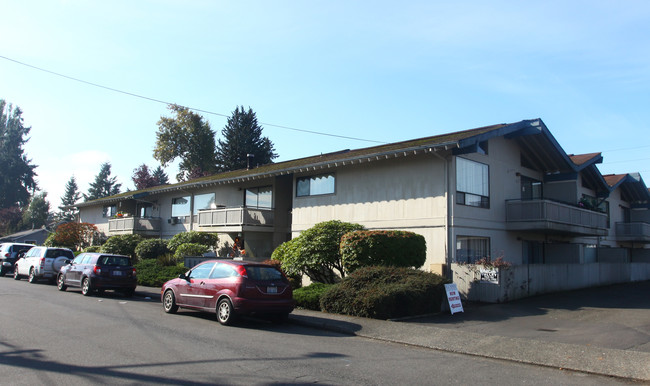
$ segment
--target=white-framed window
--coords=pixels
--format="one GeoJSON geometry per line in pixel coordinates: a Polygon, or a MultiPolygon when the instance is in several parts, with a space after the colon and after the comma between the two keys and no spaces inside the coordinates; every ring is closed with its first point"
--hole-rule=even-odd
{"type": "Polygon", "coordinates": [[[245,196],[245,206],[252,208],[272,208],[272,186],[263,187],[253,188],[246,189],[245,196]]]}
{"type": "Polygon", "coordinates": [[[172,198],[172,217],[181,217],[190,215],[190,202],[191,196],[184,196],[182,197],[172,198]]]}
{"type": "Polygon", "coordinates": [[[456,181],[457,185],[456,194],[456,203],[462,205],[473,206],[483,208],[489,208],[489,166],[485,164],[458,157],[456,164],[456,181]]]}
{"type": "Polygon", "coordinates": [[[479,260],[485,258],[490,258],[490,238],[486,237],[466,236],[457,236],[456,241],[457,246],[456,249],[455,262],[460,263],[474,263],[479,260]]]}
{"type": "Polygon", "coordinates": [[[103,211],[103,217],[112,217],[116,215],[117,213],[117,208],[115,205],[111,205],[109,206],[104,206],[103,211]]]}
{"type": "Polygon", "coordinates": [[[215,209],[217,208],[216,203],[216,193],[208,193],[206,194],[200,194],[194,196],[194,201],[193,214],[198,214],[199,210],[215,209]]]}
{"type": "Polygon", "coordinates": [[[324,174],[315,176],[303,177],[297,178],[296,189],[296,196],[298,197],[320,195],[331,194],[335,193],[335,175],[332,173],[328,174],[324,174]]]}

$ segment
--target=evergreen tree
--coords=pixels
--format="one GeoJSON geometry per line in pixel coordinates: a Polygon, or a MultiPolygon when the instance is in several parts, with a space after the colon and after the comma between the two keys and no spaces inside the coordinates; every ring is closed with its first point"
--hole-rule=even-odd
{"type": "Polygon", "coordinates": [[[153,157],[165,166],[177,158],[181,160],[177,177],[179,181],[187,180],[190,176],[198,174],[204,175],[216,172],[215,146],[214,133],[207,122],[199,115],[182,106],[170,105],[169,109],[176,114],[174,118],[162,117],[158,122],[158,128],[156,145],[153,157]]]}
{"type": "Polygon", "coordinates": [[[266,137],[262,137],[262,128],[258,123],[256,115],[250,107],[246,112],[243,106],[238,106],[233,112],[222,132],[223,141],[219,139],[216,152],[217,166],[220,171],[228,171],[246,168],[248,165],[248,155],[251,154],[253,158],[253,165],[261,165],[270,163],[278,156],[271,141],[266,137]]]}
{"type": "Polygon", "coordinates": [[[77,210],[73,208],[65,208],[72,205],[81,199],[81,195],[78,190],[78,186],[76,180],[73,175],[67,183],[66,182],[65,192],[61,200],[61,206],[59,206],[59,218],[63,221],[69,222],[74,221],[77,213],[77,210]]]}
{"type": "Polygon", "coordinates": [[[5,101],[0,98],[0,208],[10,208],[14,207],[25,208],[30,200],[31,193],[38,188],[34,178],[36,174],[33,170],[37,167],[31,163],[24,153],[24,146],[28,140],[27,136],[32,128],[23,126],[22,111],[17,107],[13,108],[11,104],[7,105],[5,101]]]}
{"type": "Polygon", "coordinates": [[[95,177],[95,181],[91,183],[87,194],[84,194],[85,201],[88,201],[119,194],[121,185],[115,181],[117,177],[111,177],[111,166],[109,162],[107,162],[103,164],[102,163],[99,174],[95,177]]]}
{"type": "Polygon", "coordinates": [[[40,228],[47,225],[50,212],[50,204],[46,199],[47,195],[46,191],[41,193],[36,194],[32,199],[27,209],[24,211],[22,219],[22,229],[33,229],[40,228]]]}
{"type": "Polygon", "coordinates": [[[169,184],[169,180],[167,175],[164,170],[161,166],[159,166],[154,170],[152,174],[153,177],[156,181],[157,185],[165,185],[169,184]]]}
{"type": "Polygon", "coordinates": [[[134,169],[134,173],[132,177],[132,180],[137,191],[138,190],[144,189],[158,185],[157,181],[154,176],[150,172],[148,166],[145,164],[141,164],[138,168],[134,169]]]}

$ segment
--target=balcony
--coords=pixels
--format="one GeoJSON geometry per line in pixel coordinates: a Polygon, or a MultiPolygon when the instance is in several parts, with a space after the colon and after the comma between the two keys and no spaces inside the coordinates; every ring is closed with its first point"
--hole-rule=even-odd
{"type": "Polygon", "coordinates": [[[650,243],[650,224],[643,222],[620,222],[616,224],[616,239],[620,241],[625,241],[645,243],[650,243]]]}
{"type": "Polygon", "coordinates": [[[270,229],[274,226],[274,209],[269,209],[249,208],[240,207],[236,208],[224,208],[198,211],[198,226],[202,228],[231,228],[223,231],[242,231],[244,227],[266,227],[270,229]]]}
{"type": "Polygon", "coordinates": [[[161,218],[155,217],[144,218],[136,217],[120,217],[122,218],[109,219],[108,223],[109,227],[109,234],[112,235],[133,234],[137,234],[145,236],[160,236],[161,232],[161,218]]]}
{"type": "Polygon", "coordinates": [[[608,218],[607,214],[562,203],[544,199],[538,200],[506,200],[506,221],[508,230],[531,231],[546,233],[566,234],[571,235],[604,236],[608,235],[608,218]]]}

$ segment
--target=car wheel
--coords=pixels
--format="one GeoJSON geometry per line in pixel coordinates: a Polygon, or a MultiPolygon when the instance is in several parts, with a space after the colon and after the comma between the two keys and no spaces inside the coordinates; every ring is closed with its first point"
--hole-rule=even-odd
{"type": "Polygon", "coordinates": [[[235,320],[235,316],[234,309],[230,300],[226,298],[222,298],[218,303],[217,308],[217,318],[220,324],[225,325],[231,325],[235,320]]]}
{"type": "Polygon", "coordinates": [[[4,267],[0,267],[0,277],[4,277],[6,273],[6,269],[5,271],[4,267]]]}
{"type": "Polygon", "coordinates": [[[14,268],[14,274],[13,276],[14,280],[20,280],[20,276],[18,272],[18,268],[16,265],[14,268]]]}
{"type": "Polygon", "coordinates": [[[35,273],[34,267],[30,268],[28,279],[28,282],[34,284],[36,280],[35,273]]]}
{"type": "Polygon", "coordinates": [[[125,297],[133,297],[135,292],[135,289],[129,289],[122,292],[125,297]]]}
{"type": "Polygon", "coordinates": [[[86,278],[84,278],[82,282],[81,291],[82,295],[86,296],[90,296],[92,294],[92,290],[90,280],[87,276],[86,278]]]}
{"type": "Polygon", "coordinates": [[[163,298],[163,307],[165,312],[168,313],[172,314],[177,312],[178,308],[178,306],[175,301],[175,297],[173,291],[171,290],[167,290],[164,295],[163,298]]]}
{"type": "Polygon", "coordinates": [[[65,282],[63,274],[59,274],[57,278],[57,287],[59,291],[64,291],[68,288],[67,287],[65,284],[65,282]]]}

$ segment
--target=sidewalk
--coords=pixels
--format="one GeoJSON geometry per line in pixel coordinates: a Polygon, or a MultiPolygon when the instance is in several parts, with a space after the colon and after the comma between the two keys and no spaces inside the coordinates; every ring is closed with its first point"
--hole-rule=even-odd
{"type": "MultiPolygon", "coordinates": [[[[650,381],[650,282],[641,282],[545,295],[503,304],[464,304],[465,312],[452,315],[443,313],[393,321],[378,320],[297,309],[290,314],[289,321],[295,324],[363,337],[450,352],[504,360],[642,381],[650,381]]],[[[160,295],[159,288],[138,287],[136,295],[158,300],[160,295]]]]}
{"type": "Polygon", "coordinates": [[[486,305],[469,304],[464,313],[451,315],[446,313],[396,321],[386,321],[324,313],[306,310],[295,310],[290,316],[290,321],[297,324],[368,338],[429,348],[443,351],[511,361],[650,382],[650,282],[642,282],[540,296],[506,304],[486,305]]]}

